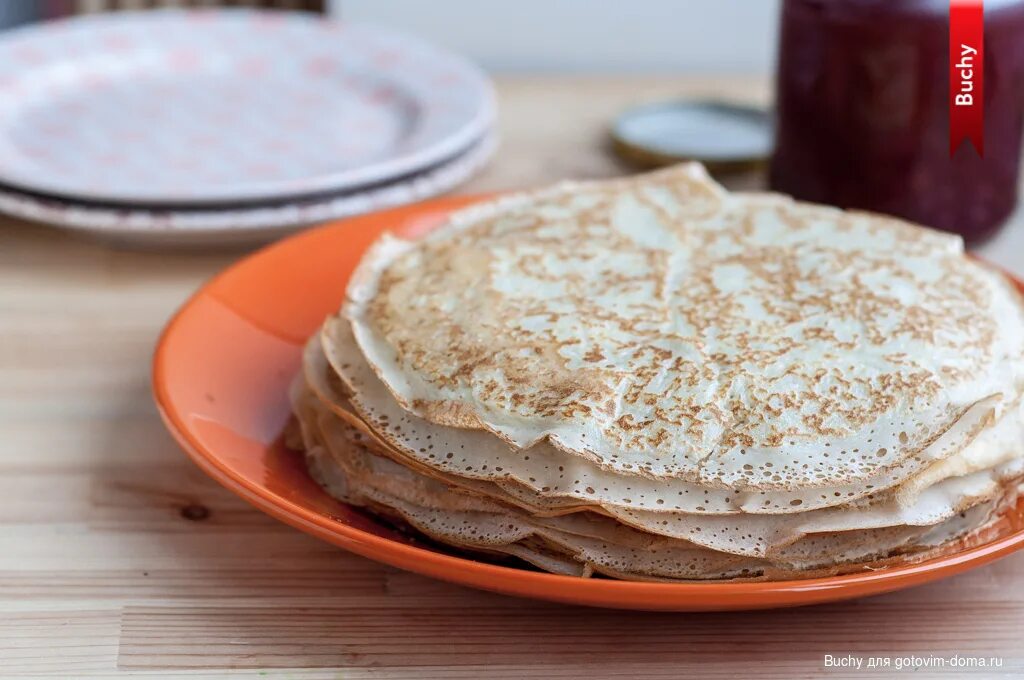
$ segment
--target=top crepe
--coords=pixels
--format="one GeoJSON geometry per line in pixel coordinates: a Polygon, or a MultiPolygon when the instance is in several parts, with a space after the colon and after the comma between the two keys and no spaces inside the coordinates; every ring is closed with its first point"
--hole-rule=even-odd
{"type": "Polygon", "coordinates": [[[684,479],[704,485],[741,489],[787,489],[865,482],[915,456],[983,399],[996,404],[996,417],[1024,389],[1024,315],[1018,295],[1000,275],[964,257],[960,239],[888,218],[803,204],[775,195],[729,194],[708,179],[699,165],[687,165],[630,179],[574,184],[512,197],[456,213],[439,229],[416,242],[386,236],[367,253],[350,284],[345,312],[364,357],[403,408],[429,421],[452,427],[488,430],[518,449],[544,440],[621,475],[684,479]]]}

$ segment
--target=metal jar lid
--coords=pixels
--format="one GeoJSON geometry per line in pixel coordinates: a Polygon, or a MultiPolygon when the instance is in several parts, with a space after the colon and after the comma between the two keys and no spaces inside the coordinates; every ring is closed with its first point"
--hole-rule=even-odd
{"type": "Polygon", "coordinates": [[[625,111],[614,123],[611,133],[614,150],[625,160],[643,167],[657,167],[685,161],[701,161],[711,172],[730,172],[758,167],[767,159],[772,147],[772,131],[771,116],[766,110],[754,107],[707,100],[678,100],[639,106],[625,111]]]}

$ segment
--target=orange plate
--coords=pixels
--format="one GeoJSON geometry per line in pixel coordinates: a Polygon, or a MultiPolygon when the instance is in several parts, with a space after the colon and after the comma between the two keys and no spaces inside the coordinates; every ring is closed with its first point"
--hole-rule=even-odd
{"type": "Polygon", "coordinates": [[[290,416],[287,387],[299,368],[301,345],[327,315],[339,309],[349,275],[366,247],[386,228],[405,235],[422,233],[440,222],[447,213],[475,199],[448,198],[348,220],[296,235],[241,260],[200,289],[171,320],[158,343],[153,366],[154,395],[166,424],[193,460],[210,476],[263,511],[299,529],[368,558],[428,576],[491,591],[569,603],[636,609],[688,611],[754,609],[812,604],[882,593],[936,580],[994,560],[1022,547],[1024,532],[1016,512],[988,543],[925,562],[836,577],[776,582],[649,583],[567,577],[480,562],[419,545],[326,495],[307,475],[301,456],[282,447],[282,430],[290,416]]]}

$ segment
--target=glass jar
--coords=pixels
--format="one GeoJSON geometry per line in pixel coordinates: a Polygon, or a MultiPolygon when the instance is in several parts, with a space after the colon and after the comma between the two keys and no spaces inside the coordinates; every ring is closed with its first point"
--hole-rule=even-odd
{"type": "Polygon", "coordinates": [[[783,0],[776,92],[776,145],[770,168],[770,188],[805,200],[887,213],[962,235],[973,244],[993,235],[1016,205],[1024,105],[1024,0],[986,0],[984,36],[984,158],[969,143],[961,144],[951,158],[949,149],[948,0],[783,0]]]}

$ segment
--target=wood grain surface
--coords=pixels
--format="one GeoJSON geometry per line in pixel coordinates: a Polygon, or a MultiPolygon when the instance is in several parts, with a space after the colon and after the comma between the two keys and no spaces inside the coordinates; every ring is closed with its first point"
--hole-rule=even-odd
{"type": "MultiPolygon", "coordinates": [[[[1006,678],[1022,673],[1020,632],[1024,627],[1024,553],[935,585],[852,603],[771,612],[693,615],[616,612],[543,604],[472,591],[377,565],[299,533],[259,513],[203,476],[180,452],[160,423],[149,394],[149,360],[158,333],[168,316],[199,284],[242,253],[133,252],[111,248],[50,228],[0,218],[0,677],[106,678],[110,677],[439,678],[797,678],[844,675],[824,666],[825,654],[1002,656],[1006,678]]],[[[538,185],[561,178],[607,176],[626,171],[607,154],[605,133],[608,120],[627,104],[689,93],[765,102],[767,84],[742,79],[632,78],[501,78],[502,149],[490,168],[464,191],[485,191],[538,185]]],[[[984,254],[1024,274],[1024,226],[1019,218],[984,254]]],[[[890,677],[894,670],[860,670],[853,677],[890,677]]],[[[750,175],[735,183],[754,187],[762,180],[750,175]]]]}

